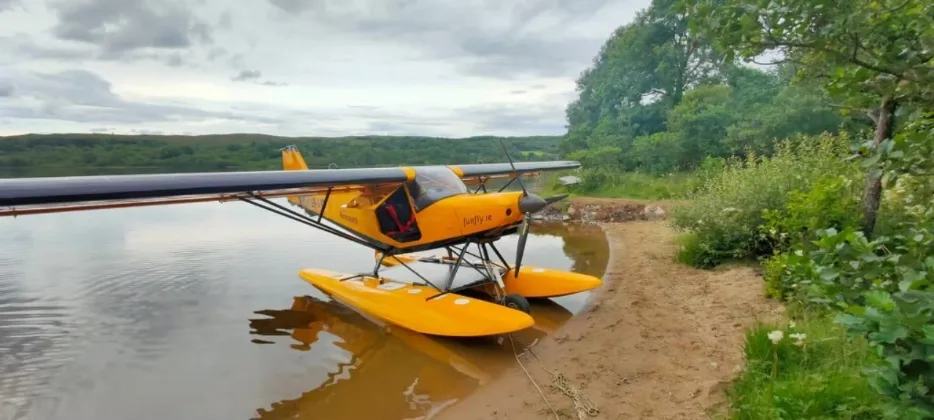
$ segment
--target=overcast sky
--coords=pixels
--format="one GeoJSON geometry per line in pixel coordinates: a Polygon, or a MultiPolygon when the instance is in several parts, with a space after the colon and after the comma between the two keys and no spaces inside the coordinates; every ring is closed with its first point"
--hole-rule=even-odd
{"type": "Polygon", "coordinates": [[[446,136],[563,134],[565,128],[564,107],[575,97],[574,82],[615,28],[630,21],[651,0],[239,0],[0,0],[0,135],[39,132],[195,133],[258,132],[277,135],[330,136],[364,134],[409,134],[446,136]]]}

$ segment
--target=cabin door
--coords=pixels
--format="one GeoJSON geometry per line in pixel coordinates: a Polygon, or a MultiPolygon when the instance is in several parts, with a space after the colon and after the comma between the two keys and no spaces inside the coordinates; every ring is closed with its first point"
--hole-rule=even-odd
{"type": "Polygon", "coordinates": [[[377,206],[376,213],[379,223],[381,232],[398,242],[404,243],[418,240],[422,237],[416,221],[415,212],[412,206],[408,195],[404,186],[400,186],[384,200],[381,204],[377,206]]]}

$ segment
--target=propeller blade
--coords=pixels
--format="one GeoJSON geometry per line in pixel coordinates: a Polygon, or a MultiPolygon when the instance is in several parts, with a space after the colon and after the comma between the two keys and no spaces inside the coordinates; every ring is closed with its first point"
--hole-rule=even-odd
{"type": "Polygon", "coordinates": [[[530,219],[530,214],[526,214],[526,215],[523,219],[522,225],[519,232],[519,237],[516,255],[516,260],[514,272],[514,277],[518,277],[524,252],[529,231],[530,219]]]}
{"type": "Polygon", "coordinates": [[[548,197],[544,199],[547,204],[552,204],[556,202],[560,201],[568,197],[570,195],[566,194],[559,194],[559,195],[548,197]]]}
{"type": "Polygon", "coordinates": [[[504,152],[507,158],[514,173],[516,173],[516,179],[518,182],[523,192],[523,196],[528,196],[528,193],[521,179],[521,175],[516,172],[515,166],[501,137],[499,141],[504,152]]]}

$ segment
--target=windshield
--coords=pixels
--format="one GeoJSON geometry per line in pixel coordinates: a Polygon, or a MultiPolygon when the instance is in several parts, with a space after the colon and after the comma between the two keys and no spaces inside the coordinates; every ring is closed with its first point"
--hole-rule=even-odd
{"type": "Polygon", "coordinates": [[[441,166],[437,167],[424,167],[416,169],[414,182],[410,182],[408,186],[411,194],[415,202],[417,212],[436,202],[444,198],[459,194],[468,193],[467,188],[463,181],[452,171],[446,167],[441,166]]]}

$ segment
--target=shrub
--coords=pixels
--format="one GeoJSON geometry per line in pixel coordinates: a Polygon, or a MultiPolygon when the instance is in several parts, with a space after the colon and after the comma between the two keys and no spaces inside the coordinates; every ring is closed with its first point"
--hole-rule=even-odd
{"type": "MultiPolygon", "coordinates": [[[[846,160],[851,142],[846,132],[836,136],[828,134],[813,137],[804,137],[779,143],[772,157],[759,157],[751,153],[743,160],[735,159],[726,161],[721,169],[712,172],[706,183],[689,196],[690,203],[672,210],[671,220],[676,229],[691,233],[697,238],[693,249],[695,266],[714,266],[726,260],[771,255],[775,247],[775,241],[763,232],[762,228],[767,222],[766,215],[770,215],[777,225],[787,223],[781,220],[789,211],[787,205],[792,197],[796,197],[793,203],[817,216],[822,214],[821,207],[833,206],[833,200],[851,190],[852,180],[860,177],[858,164],[846,160]],[[840,178],[840,182],[827,181],[823,184],[818,183],[829,177],[840,178]],[[820,190],[811,192],[815,185],[821,186],[820,190]],[[811,203],[812,198],[818,202],[811,203]]],[[[789,229],[802,224],[820,226],[823,220],[793,220],[787,222],[789,229]]]]}
{"type": "Polygon", "coordinates": [[[928,207],[920,215],[910,216],[896,226],[896,233],[870,240],[851,227],[840,231],[832,228],[820,231],[817,240],[807,248],[802,246],[787,255],[779,284],[806,290],[811,303],[842,311],[835,321],[845,326],[850,334],[865,337],[883,360],[866,370],[872,385],[876,390],[902,404],[899,408],[908,413],[924,413],[928,416],[934,416],[934,337],[934,236],[934,208],[928,207]]]}
{"type": "Polygon", "coordinates": [[[763,210],[764,223],[763,233],[772,248],[781,251],[787,250],[791,244],[805,244],[814,239],[817,231],[828,228],[842,229],[858,226],[861,218],[860,201],[860,184],[845,176],[830,176],[818,179],[805,191],[793,191],[789,194],[784,208],[763,210]]]}

